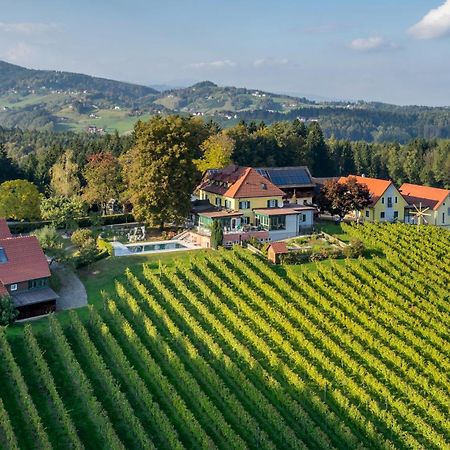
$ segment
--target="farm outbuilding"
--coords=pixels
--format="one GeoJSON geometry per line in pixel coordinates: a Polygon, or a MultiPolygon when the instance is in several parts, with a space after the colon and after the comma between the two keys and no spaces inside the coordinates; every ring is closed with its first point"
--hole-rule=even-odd
{"type": "Polygon", "coordinates": [[[285,242],[274,242],[269,245],[267,255],[269,261],[270,261],[274,264],[279,264],[281,259],[280,256],[284,254],[288,254],[289,252],[288,250],[285,242]]]}

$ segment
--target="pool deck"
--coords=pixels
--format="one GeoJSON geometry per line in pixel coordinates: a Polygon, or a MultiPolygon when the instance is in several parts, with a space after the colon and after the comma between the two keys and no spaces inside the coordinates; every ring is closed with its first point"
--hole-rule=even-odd
{"type": "Polygon", "coordinates": [[[111,242],[114,252],[114,256],[128,256],[146,254],[153,253],[151,254],[184,251],[189,250],[200,249],[200,247],[187,242],[182,241],[183,248],[175,248],[152,250],[148,251],[136,252],[129,251],[129,247],[141,246],[148,245],[171,244],[177,243],[177,241],[172,240],[170,241],[151,241],[141,242],[130,244],[125,245],[119,242],[111,242]]]}

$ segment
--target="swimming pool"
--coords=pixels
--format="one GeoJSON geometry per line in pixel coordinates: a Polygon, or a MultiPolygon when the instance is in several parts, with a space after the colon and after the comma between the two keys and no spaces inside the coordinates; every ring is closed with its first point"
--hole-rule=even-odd
{"type": "Polygon", "coordinates": [[[142,244],[138,244],[126,245],[130,252],[134,254],[137,253],[145,253],[159,251],[164,250],[187,249],[189,248],[179,242],[175,241],[173,242],[163,242],[147,244],[146,243],[142,244]]]}
{"type": "Polygon", "coordinates": [[[172,252],[190,250],[199,248],[200,247],[188,243],[177,240],[165,240],[167,241],[146,242],[127,244],[123,244],[119,242],[113,242],[111,243],[113,247],[115,256],[126,256],[143,254],[154,253],[172,252]]]}

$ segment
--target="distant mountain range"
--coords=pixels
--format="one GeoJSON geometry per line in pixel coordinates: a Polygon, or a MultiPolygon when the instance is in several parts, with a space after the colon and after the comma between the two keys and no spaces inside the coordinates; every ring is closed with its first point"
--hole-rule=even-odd
{"type": "Polygon", "coordinates": [[[223,126],[231,126],[242,120],[271,122],[298,118],[305,121],[319,121],[327,136],[333,135],[339,138],[373,140],[377,141],[396,140],[403,142],[415,137],[450,137],[450,108],[404,107],[379,103],[326,101],[243,88],[218,86],[210,81],[199,82],[189,87],[173,88],[167,85],[145,86],[68,72],[30,69],[0,61],[0,126],[7,127],[34,128],[60,131],[65,130],[85,131],[102,133],[116,129],[120,132],[130,131],[138,118],[146,119],[155,114],[193,114],[214,120],[223,126]]]}

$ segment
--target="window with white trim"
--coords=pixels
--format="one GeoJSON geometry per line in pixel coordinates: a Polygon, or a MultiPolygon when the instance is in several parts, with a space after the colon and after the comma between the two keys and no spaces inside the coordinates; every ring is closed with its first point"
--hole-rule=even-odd
{"type": "Polygon", "coordinates": [[[269,201],[268,199],[267,205],[269,208],[276,207],[278,206],[278,202],[277,199],[270,199],[269,201]]]}
{"type": "Polygon", "coordinates": [[[250,209],[250,201],[239,201],[239,209],[250,209]]]}
{"type": "Polygon", "coordinates": [[[17,291],[18,287],[18,285],[16,284],[11,284],[10,287],[10,291],[17,291]]]}
{"type": "Polygon", "coordinates": [[[217,206],[221,206],[221,199],[222,198],[216,197],[215,201],[215,205],[217,206]]]}

